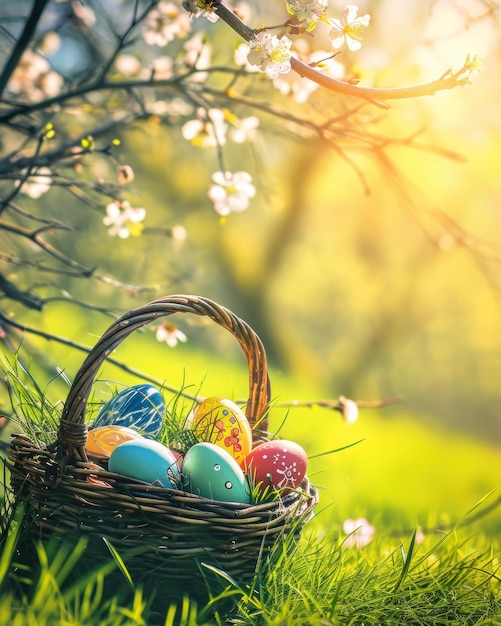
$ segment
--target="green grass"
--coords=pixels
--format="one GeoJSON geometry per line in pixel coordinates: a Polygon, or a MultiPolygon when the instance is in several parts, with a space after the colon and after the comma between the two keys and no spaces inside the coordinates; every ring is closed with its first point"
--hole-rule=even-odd
{"type": "Polygon", "coordinates": [[[0,590],[0,618],[2,625],[27,626],[80,625],[84,626],[141,625],[156,626],[208,624],[225,624],[291,626],[326,626],[338,624],[369,625],[501,625],[500,561],[494,554],[494,548],[481,533],[469,538],[455,530],[418,546],[412,535],[401,543],[381,534],[363,549],[345,548],[341,539],[328,541],[305,537],[294,554],[281,554],[277,566],[245,586],[227,580],[227,588],[206,603],[198,606],[184,596],[169,604],[161,603],[162,589],[131,587],[124,577],[111,593],[106,581],[114,565],[113,561],[94,570],[78,569],[86,546],[81,542],[74,546],[37,546],[35,561],[31,569],[17,567],[16,546],[19,536],[20,519],[14,519],[2,546],[0,590]]]}
{"type": "MultiPolygon", "coordinates": [[[[315,519],[306,526],[298,550],[278,554],[278,564],[269,571],[264,568],[251,583],[241,585],[219,573],[223,588],[207,602],[196,604],[187,597],[168,598],[168,589],[127,579],[117,554],[104,564],[88,564],[85,541],[72,545],[35,545],[32,559],[24,560],[23,510],[12,507],[7,492],[1,517],[0,574],[0,623],[15,626],[98,626],[240,624],[244,626],[415,625],[501,625],[501,522],[498,487],[499,451],[494,447],[450,432],[426,428],[401,406],[377,411],[363,411],[358,423],[348,427],[335,411],[275,408],[272,412],[272,427],[280,430],[280,435],[300,442],[312,457],[309,474],[322,493],[315,519]],[[361,549],[346,547],[342,524],[345,518],[367,517],[377,530],[373,540],[361,549]],[[322,455],[325,451],[345,447],[357,441],[362,442],[335,454],[322,455]],[[424,532],[424,540],[418,544],[417,527],[424,532]]],[[[60,406],[57,393],[65,394],[66,382],[58,380],[38,389],[34,379],[15,368],[10,371],[14,404],[23,428],[38,437],[50,437],[56,427],[60,406]]],[[[205,377],[208,358],[190,352],[190,370],[181,365],[164,367],[164,375],[171,380],[204,380],[201,393],[241,397],[234,389],[245,389],[245,371],[216,361],[217,377],[205,377]]],[[[274,389],[279,400],[320,398],[318,389],[302,389],[277,372],[274,389]]],[[[116,373],[102,375],[128,383],[129,376],[116,373]]]]}

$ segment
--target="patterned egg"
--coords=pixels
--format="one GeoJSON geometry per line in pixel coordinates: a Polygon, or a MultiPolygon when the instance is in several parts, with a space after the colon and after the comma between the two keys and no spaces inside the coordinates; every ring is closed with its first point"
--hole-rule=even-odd
{"type": "Polygon", "coordinates": [[[117,447],[111,454],[108,464],[109,471],[155,484],[154,485],[177,489],[180,483],[180,477],[178,465],[176,459],[170,450],[158,441],[143,438],[136,440],[130,440],[117,447]]]}
{"type": "Polygon", "coordinates": [[[246,416],[238,405],[227,399],[216,397],[209,397],[200,403],[195,409],[189,419],[190,424],[199,440],[216,444],[228,452],[240,465],[252,447],[252,432],[246,416]]]}
{"type": "Polygon", "coordinates": [[[99,412],[94,424],[95,428],[108,425],[118,425],[133,428],[141,432],[154,436],[158,435],[162,426],[165,407],[161,393],[156,387],[146,384],[139,384],[123,390],[106,403],[99,412]]]}
{"type": "Polygon", "coordinates": [[[251,502],[249,486],[242,469],[231,455],[225,450],[210,442],[204,442],[193,445],[187,452],[183,462],[183,482],[190,492],[209,499],[226,502],[236,502],[246,504],[251,502]]]}
{"type": "Polygon", "coordinates": [[[108,458],[116,447],[126,441],[143,438],[137,431],[126,427],[114,425],[103,426],[89,430],[86,448],[87,454],[90,456],[102,458],[108,458]]]}
{"type": "Polygon", "coordinates": [[[244,459],[243,467],[251,483],[255,485],[261,484],[261,488],[264,489],[269,486],[279,490],[299,488],[306,473],[308,461],[306,453],[300,445],[294,442],[285,440],[274,440],[257,445],[244,459]]]}

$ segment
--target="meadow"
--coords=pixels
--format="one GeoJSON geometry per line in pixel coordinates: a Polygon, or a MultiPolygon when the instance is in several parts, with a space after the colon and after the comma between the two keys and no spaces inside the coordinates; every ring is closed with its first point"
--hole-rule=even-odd
{"type": "MultiPolygon", "coordinates": [[[[250,625],[419,624],[494,625],[501,623],[500,547],[501,508],[498,487],[499,448],[442,428],[430,429],[417,415],[410,414],[404,401],[379,408],[361,409],[358,421],[348,425],[337,410],[293,406],[295,402],[325,398],[319,389],[301,386],[281,372],[271,370],[274,403],[271,412],[271,431],[300,443],[310,455],[309,476],[321,493],[314,519],[305,526],[299,546],[290,554],[284,548],[270,571],[263,565],[253,580],[242,583],[218,571],[221,584],[204,602],[180,593],[176,598],[161,586],[132,580],[118,554],[98,566],[87,561],[85,539],[71,544],[39,545],[29,566],[21,560],[23,540],[22,507],[14,510],[4,501],[2,536],[0,620],[11,625],[148,625],[241,624],[250,625]],[[343,527],[344,520],[366,518],[375,531],[367,545],[352,545],[343,527]]],[[[184,346],[164,360],[165,349],[141,337],[148,347],[133,363],[150,371],[161,371],[163,379],[189,395],[217,393],[238,400],[245,391],[247,371],[242,366],[184,346]]],[[[97,382],[95,401],[106,399],[114,385],[136,381],[132,373],[108,364],[97,382]]],[[[42,392],[53,400],[64,393],[64,379],[50,382],[42,392]]],[[[119,349],[119,359],[129,363],[138,345],[132,343],[119,349]]],[[[33,426],[48,430],[56,424],[46,420],[33,426]]],[[[25,409],[31,420],[37,420],[36,413],[25,409]]],[[[177,395],[164,389],[167,398],[177,395]]]]}

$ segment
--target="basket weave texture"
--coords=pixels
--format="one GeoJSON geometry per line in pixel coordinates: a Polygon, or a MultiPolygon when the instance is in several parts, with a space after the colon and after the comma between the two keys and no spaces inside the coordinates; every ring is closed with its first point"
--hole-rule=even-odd
{"type": "Polygon", "coordinates": [[[84,533],[100,551],[105,539],[117,549],[133,573],[154,572],[168,579],[195,581],[205,576],[201,563],[210,563],[240,581],[251,578],[259,564],[265,561],[279,542],[288,542],[300,534],[302,527],[311,517],[318,498],[317,492],[306,477],[300,489],[274,501],[253,505],[215,501],[182,491],[156,486],[104,470],[98,470],[89,463],[85,449],[88,431],[85,417],[87,402],[96,375],[109,354],[131,333],[157,319],[176,313],[187,313],[208,317],[236,337],[247,359],[249,374],[249,393],[245,411],[253,432],[254,443],[258,443],[266,432],[270,388],[265,351],[261,341],[249,325],[229,310],[206,298],[188,295],[174,295],[158,299],[128,312],[110,326],[91,350],[75,377],[64,406],[56,440],[49,446],[23,435],[15,435],[11,443],[9,462],[13,491],[17,502],[24,502],[37,535],[43,538],[55,534],[73,539],[84,533]]]}

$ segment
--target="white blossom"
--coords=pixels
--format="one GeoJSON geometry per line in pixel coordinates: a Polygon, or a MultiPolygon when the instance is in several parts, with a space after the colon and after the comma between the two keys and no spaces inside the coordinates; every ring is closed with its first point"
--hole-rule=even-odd
{"type": "Polygon", "coordinates": [[[343,524],[343,531],[347,536],[343,542],[343,546],[361,548],[367,545],[373,539],[375,532],[375,528],[364,518],[358,518],[356,519],[347,519],[343,524]]]}
{"type": "MultiPolygon", "coordinates": [[[[203,33],[199,32],[185,42],[183,47],[186,51],[184,58],[184,62],[188,67],[200,70],[208,69],[211,65],[212,51],[212,47],[206,40],[203,33]]],[[[207,72],[199,71],[190,75],[190,80],[201,82],[205,81],[208,75],[207,72]]]]}
{"type": "Polygon", "coordinates": [[[181,38],[187,35],[191,28],[190,18],[186,12],[174,3],[161,0],[156,7],[156,8],[149,12],[144,22],[142,33],[145,42],[149,45],[165,46],[176,38],[181,38]]]}
{"type": "Polygon", "coordinates": [[[340,396],[338,399],[341,406],[342,411],[343,419],[349,424],[355,423],[358,419],[359,415],[359,411],[358,406],[355,401],[349,399],[344,396],[340,396]]]}
{"type": "Polygon", "coordinates": [[[295,16],[299,24],[303,25],[307,32],[312,31],[316,26],[319,20],[325,18],[327,11],[327,0],[286,0],[286,6],[288,13],[295,16]]]}
{"type": "Polygon", "coordinates": [[[280,39],[265,30],[261,30],[250,39],[249,44],[250,50],[247,59],[250,64],[257,66],[271,79],[277,78],[280,74],[289,72],[291,68],[290,62],[292,41],[285,36],[280,39]]]}
{"type": "Polygon", "coordinates": [[[197,111],[199,118],[187,121],[183,126],[181,130],[184,139],[191,141],[193,145],[200,147],[212,147],[225,145],[226,141],[227,123],[226,125],[224,111],[216,108],[212,108],[207,111],[201,108],[197,111]]]}
{"type": "Polygon", "coordinates": [[[341,48],[345,43],[351,51],[355,51],[361,48],[363,33],[369,25],[371,15],[367,14],[361,17],[357,17],[358,11],[358,6],[349,4],[345,7],[340,20],[336,19],[330,19],[332,28],[329,32],[329,36],[332,41],[333,48],[341,48]]]}
{"type": "Polygon", "coordinates": [[[189,12],[191,18],[197,18],[201,16],[206,18],[209,22],[215,23],[220,17],[213,11],[215,10],[208,9],[204,0],[183,0],[182,4],[184,9],[189,12]]]}
{"type": "Polygon", "coordinates": [[[253,141],[256,135],[256,130],[261,122],[257,116],[250,116],[239,119],[232,115],[231,121],[233,125],[229,131],[230,138],[236,143],[243,143],[247,141],[253,141]]]}
{"type": "Polygon", "coordinates": [[[83,24],[89,28],[95,27],[96,22],[96,16],[94,12],[90,7],[85,5],[78,0],[74,0],[71,4],[72,9],[74,14],[83,24]]]}
{"type": "Polygon", "coordinates": [[[141,222],[145,219],[146,211],[144,208],[133,208],[128,201],[124,201],[120,202],[116,200],[107,205],[106,210],[106,215],[103,219],[103,224],[110,227],[107,232],[111,236],[117,236],[120,238],[125,239],[131,236],[139,236],[144,228],[141,222]]]}
{"type": "Polygon", "coordinates": [[[178,342],[187,342],[187,337],[184,332],[183,332],[173,324],[164,323],[156,328],[156,340],[160,342],[166,342],[168,346],[173,348],[177,346],[178,342]]]}
{"type": "Polygon", "coordinates": [[[209,198],[214,202],[214,208],[217,213],[222,216],[226,216],[233,212],[240,212],[246,210],[249,204],[249,200],[255,195],[255,188],[252,182],[251,176],[246,172],[241,171],[235,173],[218,171],[213,174],[212,179],[214,183],[209,189],[208,194],[209,198]]]}
{"type": "Polygon", "coordinates": [[[127,77],[132,77],[140,75],[142,69],[142,65],[140,60],[135,56],[131,54],[121,54],[116,58],[115,62],[115,66],[119,73],[127,77]]]}
{"type": "Polygon", "coordinates": [[[247,72],[254,73],[258,73],[261,71],[259,67],[255,65],[250,64],[248,60],[248,56],[251,49],[248,43],[243,42],[238,45],[234,52],[234,63],[240,67],[244,67],[247,72]]]}
{"type": "Polygon", "coordinates": [[[64,82],[63,77],[58,73],[52,69],[48,61],[42,56],[29,49],[23,53],[19,62],[11,76],[8,84],[8,88],[11,93],[18,94],[22,94],[34,102],[38,102],[46,98],[57,96],[60,92],[64,82]]]}
{"type": "MultiPolygon", "coordinates": [[[[52,182],[52,172],[48,167],[42,166],[42,167],[32,170],[27,180],[21,183],[21,181],[16,181],[17,186],[21,185],[20,191],[33,199],[38,199],[50,189],[52,182]]],[[[26,176],[26,170],[21,175],[26,176]]]]}

